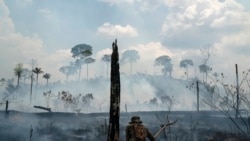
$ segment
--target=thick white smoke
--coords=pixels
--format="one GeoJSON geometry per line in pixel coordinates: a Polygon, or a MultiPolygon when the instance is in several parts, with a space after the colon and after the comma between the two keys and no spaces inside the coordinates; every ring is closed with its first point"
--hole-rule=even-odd
{"type": "MultiPolygon", "coordinates": [[[[104,112],[109,112],[110,86],[110,79],[100,77],[94,79],[79,81],[60,82],[52,84],[46,85],[39,85],[39,83],[37,87],[34,83],[32,95],[32,101],[30,104],[30,87],[29,83],[20,85],[21,89],[16,91],[11,94],[9,93],[2,87],[1,95],[3,96],[7,95],[8,97],[4,99],[2,96],[3,101],[10,100],[9,109],[14,110],[29,112],[44,112],[40,109],[36,109],[32,106],[41,106],[50,108],[54,112],[79,112],[83,113],[104,112]],[[62,100],[62,95],[58,96],[59,92],[61,93],[64,91],[73,96],[71,98],[76,98],[81,94],[80,98],[73,102],[66,102],[62,100]],[[82,97],[87,95],[85,94],[92,94],[94,99],[90,99],[87,103],[82,101],[82,97]],[[51,91],[50,97],[44,96],[44,92],[46,93],[51,91]]],[[[121,74],[121,101],[120,106],[121,112],[145,111],[164,110],[169,110],[169,106],[171,107],[170,110],[196,110],[195,105],[196,98],[193,92],[186,88],[187,81],[179,80],[167,77],[162,76],[148,75],[144,74],[126,75],[121,74]],[[160,98],[165,96],[171,97],[172,103],[163,103],[160,98]],[[152,99],[156,98],[157,103],[152,103],[152,99]]],[[[0,109],[4,109],[3,105],[0,109]]]]}

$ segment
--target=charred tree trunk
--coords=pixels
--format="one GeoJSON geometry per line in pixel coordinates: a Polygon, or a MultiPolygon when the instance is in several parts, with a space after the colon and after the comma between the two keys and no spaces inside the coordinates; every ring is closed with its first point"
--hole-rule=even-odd
{"type": "Polygon", "coordinates": [[[31,124],[30,133],[30,141],[32,140],[33,129],[31,124]]]}
{"type": "Polygon", "coordinates": [[[197,87],[197,112],[199,112],[199,84],[198,79],[196,83],[197,87]]]}
{"type": "Polygon", "coordinates": [[[9,103],[7,99],[6,104],[5,112],[7,115],[8,111],[8,103],[9,103]]]}
{"type": "Polygon", "coordinates": [[[238,69],[237,64],[235,64],[236,70],[236,84],[237,82],[236,87],[236,113],[235,117],[238,118],[239,114],[239,86],[238,73],[238,69]]]}
{"type": "Polygon", "coordinates": [[[8,119],[9,119],[9,115],[8,106],[9,103],[7,99],[6,103],[5,114],[5,118],[8,119]]]}
{"type": "Polygon", "coordinates": [[[111,57],[111,79],[110,98],[110,109],[108,133],[107,137],[107,141],[119,141],[119,125],[120,107],[120,82],[119,63],[119,57],[118,50],[117,41],[116,39],[114,43],[113,41],[112,47],[113,51],[111,57]]]}
{"type": "Polygon", "coordinates": [[[33,72],[31,72],[31,78],[30,91],[30,105],[32,102],[32,96],[33,82],[33,72]]]}

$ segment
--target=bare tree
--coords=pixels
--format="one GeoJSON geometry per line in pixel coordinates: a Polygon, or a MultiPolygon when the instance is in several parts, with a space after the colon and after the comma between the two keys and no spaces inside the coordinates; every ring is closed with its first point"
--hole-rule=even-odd
{"type": "Polygon", "coordinates": [[[88,111],[88,108],[93,100],[94,100],[93,94],[92,93],[88,93],[88,94],[82,96],[82,101],[84,105],[87,109],[88,111]]]}
{"type": "Polygon", "coordinates": [[[238,130],[240,133],[245,134],[249,134],[250,132],[250,124],[249,120],[250,118],[248,112],[250,109],[250,101],[248,96],[249,94],[250,87],[249,83],[250,77],[249,79],[250,68],[249,70],[243,71],[243,76],[241,80],[240,79],[238,87],[239,95],[239,101],[237,104],[237,87],[236,84],[230,84],[226,83],[224,79],[225,77],[224,73],[220,73],[222,74],[218,76],[216,75],[208,75],[209,79],[212,81],[208,87],[206,83],[201,83],[201,89],[202,93],[205,93],[205,95],[201,95],[200,100],[201,98],[201,101],[217,110],[223,113],[233,124],[238,130]],[[208,93],[213,93],[213,97],[214,101],[212,103],[211,100],[207,96],[208,93]],[[241,104],[239,105],[238,106],[242,109],[246,109],[242,111],[237,111],[237,105],[238,104],[241,104]],[[232,113],[233,112],[238,113],[238,118],[234,117],[232,113]],[[222,87],[222,90],[218,89],[222,87]]]}
{"type": "Polygon", "coordinates": [[[63,92],[58,92],[58,98],[63,101],[63,103],[65,111],[67,111],[70,106],[70,105],[73,101],[73,97],[72,94],[67,91],[61,91],[63,92]]]}
{"type": "Polygon", "coordinates": [[[169,112],[171,111],[173,104],[173,97],[167,96],[169,95],[165,95],[160,97],[161,103],[164,105],[162,106],[166,106],[169,112]]]}
{"type": "Polygon", "coordinates": [[[44,92],[43,91],[43,96],[44,96],[46,101],[47,107],[48,109],[50,106],[49,107],[50,103],[50,98],[53,97],[54,97],[54,95],[51,90],[50,91],[44,92]]]}
{"type": "Polygon", "coordinates": [[[175,121],[171,123],[170,120],[169,116],[171,112],[173,104],[174,104],[174,100],[173,97],[167,96],[169,95],[163,95],[165,96],[161,96],[160,99],[161,102],[164,107],[166,106],[167,110],[166,112],[160,111],[162,112],[156,112],[156,116],[159,122],[160,122],[161,128],[156,134],[155,137],[157,137],[161,132],[165,133],[163,134],[165,139],[170,140],[172,139],[171,134],[171,126],[169,125],[172,125],[176,123],[177,121],[176,119],[175,121]],[[166,132],[166,129],[168,129],[168,132],[166,132]]]}
{"type": "Polygon", "coordinates": [[[206,75],[206,82],[207,84],[208,70],[210,69],[206,68],[210,66],[207,65],[209,58],[210,60],[211,55],[213,55],[213,49],[214,49],[212,45],[210,44],[209,44],[205,46],[201,49],[201,52],[205,58],[204,57],[203,64],[199,66],[203,66],[203,83],[204,81],[204,72],[206,75]]]}

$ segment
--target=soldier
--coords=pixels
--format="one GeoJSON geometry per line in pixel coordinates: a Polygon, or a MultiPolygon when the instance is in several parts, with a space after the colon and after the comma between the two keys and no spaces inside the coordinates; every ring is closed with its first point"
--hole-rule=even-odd
{"type": "Polygon", "coordinates": [[[155,141],[154,137],[152,135],[144,125],[142,125],[142,121],[140,121],[140,117],[138,116],[134,116],[131,118],[131,122],[129,122],[129,124],[126,129],[126,141],[146,141],[146,137],[147,137],[151,140],[149,141],[155,141]]]}

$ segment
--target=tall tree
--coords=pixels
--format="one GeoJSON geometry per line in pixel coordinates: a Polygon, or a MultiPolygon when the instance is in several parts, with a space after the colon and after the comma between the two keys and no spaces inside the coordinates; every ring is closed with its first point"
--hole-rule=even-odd
{"type": "Polygon", "coordinates": [[[18,63],[14,69],[14,72],[17,77],[17,88],[19,86],[19,82],[21,75],[23,71],[23,64],[22,63],[18,63]]]}
{"type": "Polygon", "coordinates": [[[95,61],[96,60],[90,57],[89,57],[85,59],[85,63],[87,66],[87,81],[88,79],[88,64],[94,63],[95,61]]]}
{"type": "Polygon", "coordinates": [[[130,63],[130,74],[132,74],[132,64],[138,60],[140,59],[140,57],[138,51],[134,50],[126,50],[122,55],[121,63],[122,61],[122,63],[126,63],[126,62],[130,63]]]}
{"type": "Polygon", "coordinates": [[[36,75],[36,86],[38,83],[38,78],[39,74],[43,73],[42,69],[37,67],[36,67],[32,70],[36,75]]]}
{"type": "Polygon", "coordinates": [[[85,44],[79,44],[75,46],[71,49],[72,57],[75,58],[76,58],[75,64],[78,66],[79,72],[79,80],[82,78],[80,78],[81,76],[81,71],[82,65],[86,62],[83,60],[87,57],[92,55],[92,46],[85,44]]]}
{"type": "Polygon", "coordinates": [[[204,74],[206,74],[206,83],[207,81],[207,77],[208,71],[209,73],[212,69],[212,68],[205,64],[201,64],[199,67],[200,72],[203,73],[203,83],[204,81],[204,74]]]}
{"type": "Polygon", "coordinates": [[[33,70],[36,63],[36,60],[32,59],[31,61],[31,65],[30,78],[31,81],[30,86],[30,105],[32,102],[32,93],[33,87],[34,75],[33,70]]]}
{"type": "Polygon", "coordinates": [[[169,72],[169,76],[172,77],[173,64],[172,66],[171,62],[171,58],[170,57],[166,55],[161,55],[163,56],[160,56],[155,59],[155,64],[153,65],[158,66],[163,66],[162,71],[162,72],[164,75],[165,77],[168,71],[169,72]]]}
{"type": "Polygon", "coordinates": [[[22,77],[25,84],[25,80],[29,78],[30,76],[30,71],[32,71],[26,68],[23,68],[22,74],[21,75],[21,79],[22,77]]]}
{"type": "Polygon", "coordinates": [[[51,75],[52,74],[46,73],[43,75],[43,79],[44,77],[47,81],[47,86],[48,84],[48,80],[50,79],[51,75]]]}
{"type": "Polygon", "coordinates": [[[204,81],[204,72],[206,75],[206,84],[207,82],[207,75],[209,70],[211,70],[211,69],[207,64],[207,63],[210,58],[212,54],[213,56],[213,48],[214,48],[211,44],[207,44],[209,45],[204,46],[201,50],[202,55],[206,58],[204,58],[204,63],[199,66],[200,67],[201,65],[200,72],[202,68],[203,76],[203,83],[204,81]]]}
{"type": "Polygon", "coordinates": [[[180,62],[180,67],[187,69],[186,70],[186,74],[188,80],[188,66],[193,66],[194,65],[192,60],[190,59],[185,59],[180,62]]]}
{"type": "Polygon", "coordinates": [[[59,71],[63,73],[66,77],[67,82],[68,81],[68,77],[70,73],[69,72],[69,66],[63,66],[59,68],[59,71]]]}
{"type": "Polygon", "coordinates": [[[84,58],[88,57],[92,55],[92,50],[85,50],[81,52],[82,57],[84,58]]]}
{"type": "Polygon", "coordinates": [[[107,141],[119,141],[119,124],[120,106],[120,81],[119,62],[119,56],[118,51],[117,40],[114,41],[112,45],[112,49],[113,51],[111,57],[111,79],[110,98],[110,106],[109,119],[109,123],[108,132],[107,141]]]}
{"type": "Polygon", "coordinates": [[[78,59],[76,59],[74,63],[77,69],[79,70],[78,74],[78,78],[80,81],[81,75],[82,65],[86,62],[82,59],[80,58],[78,59]]]}
{"type": "Polygon", "coordinates": [[[108,66],[111,61],[111,55],[110,54],[106,54],[102,57],[102,61],[106,62],[107,68],[107,78],[108,76],[108,66]]]}
{"type": "MultiPolygon", "coordinates": [[[[79,63],[78,65],[76,60],[75,62],[70,62],[69,68],[70,72],[70,75],[74,75],[78,73],[77,72],[79,68],[79,63]]],[[[78,76],[77,77],[78,79],[78,76]]]]}
{"type": "Polygon", "coordinates": [[[65,66],[60,67],[59,71],[66,75],[66,80],[68,81],[69,74],[70,75],[72,75],[77,73],[76,66],[72,63],[69,64],[71,65],[65,66]]]}

